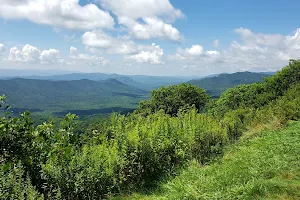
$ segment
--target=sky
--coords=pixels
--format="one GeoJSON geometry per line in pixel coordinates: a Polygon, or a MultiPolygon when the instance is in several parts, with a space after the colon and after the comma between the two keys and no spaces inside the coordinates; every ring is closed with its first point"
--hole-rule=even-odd
{"type": "Polygon", "coordinates": [[[300,59],[300,14],[298,10],[300,6],[300,1],[260,0],[213,0],[209,1],[197,0],[54,0],[0,0],[0,69],[68,70],[66,71],[153,75],[174,76],[202,76],[219,73],[231,73],[239,71],[250,71],[257,72],[276,71],[287,65],[290,59],[300,59]]]}

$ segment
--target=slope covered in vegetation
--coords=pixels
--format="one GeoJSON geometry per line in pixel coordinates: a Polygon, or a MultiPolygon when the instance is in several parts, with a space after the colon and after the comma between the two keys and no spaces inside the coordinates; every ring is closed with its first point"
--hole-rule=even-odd
{"type": "MultiPolygon", "coordinates": [[[[127,115],[113,114],[107,119],[96,124],[88,129],[82,134],[75,133],[73,124],[77,117],[69,113],[61,123],[57,124],[49,122],[34,126],[30,115],[26,112],[17,117],[12,117],[7,113],[4,95],[0,100],[5,116],[0,119],[0,185],[0,199],[14,199],[19,193],[36,198],[59,199],[101,199],[113,197],[117,194],[128,194],[139,191],[144,191],[154,187],[167,176],[174,173],[192,161],[200,165],[205,165],[215,158],[223,154],[224,147],[236,142],[248,132],[254,133],[258,130],[262,130],[266,126],[279,127],[291,120],[298,120],[300,116],[300,61],[291,60],[289,65],[273,76],[258,84],[242,85],[228,90],[216,101],[209,101],[208,97],[204,90],[193,86],[184,84],[177,86],[172,86],[154,91],[148,103],[156,108],[149,110],[142,102],[137,112],[127,115]],[[13,186],[13,182],[19,183],[13,186]]],[[[246,173],[244,179],[241,173],[235,181],[247,182],[250,175],[246,173]]],[[[225,188],[219,191],[230,195],[238,194],[239,185],[232,193],[228,193],[225,188]]],[[[197,198],[198,192],[188,193],[188,198],[197,198]]],[[[295,151],[287,143],[286,151],[295,151]]],[[[257,174],[264,176],[264,172],[257,168],[257,174]]],[[[287,153],[286,163],[293,158],[287,153]]],[[[241,189],[241,194],[248,193],[241,189]]],[[[277,170],[273,174],[277,176],[277,170]]]]}
{"type": "Polygon", "coordinates": [[[174,200],[187,199],[205,199],[209,200],[218,199],[276,199],[286,199],[284,200],[300,199],[300,122],[293,122],[283,129],[275,131],[264,131],[257,137],[250,140],[244,141],[240,144],[232,146],[226,150],[226,153],[223,158],[209,165],[201,166],[195,161],[190,163],[188,168],[181,171],[180,175],[167,183],[163,184],[155,194],[148,196],[135,194],[129,197],[124,196],[115,199],[140,199],[149,200],[170,199],[174,200]]]}
{"type": "Polygon", "coordinates": [[[238,73],[228,74],[221,74],[214,77],[210,77],[202,79],[197,79],[189,81],[188,83],[192,83],[191,84],[205,89],[210,95],[214,97],[218,97],[229,88],[231,88],[237,85],[244,84],[251,84],[257,82],[261,82],[263,81],[265,77],[269,77],[271,75],[264,73],[244,72],[236,72],[238,73]]]}
{"type": "Polygon", "coordinates": [[[61,115],[70,112],[82,115],[98,113],[110,113],[113,111],[121,111],[135,108],[142,99],[144,99],[148,92],[128,85],[114,79],[109,79],[101,81],[92,81],[87,79],[70,81],[57,81],[39,80],[15,78],[17,79],[4,80],[0,80],[0,94],[6,94],[8,99],[8,100],[16,113],[20,111],[30,110],[40,112],[55,112],[55,114],[61,115]]]}

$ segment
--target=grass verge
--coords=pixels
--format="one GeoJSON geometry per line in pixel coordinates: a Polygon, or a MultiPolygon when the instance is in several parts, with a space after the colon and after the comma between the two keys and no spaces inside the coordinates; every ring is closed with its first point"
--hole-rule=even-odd
{"type": "Polygon", "coordinates": [[[113,199],[141,199],[146,200],[151,199],[160,200],[170,199],[175,200],[192,199],[205,199],[209,200],[218,199],[241,199],[245,200],[260,199],[272,199],[296,200],[300,199],[300,122],[291,122],[284,128],[280,130],[270,131],[264,131],[256,137],[231,146],[227,149],[224,157],[217,161],[206,166],[199,166],[198,162],[192,161],[187,168],[182,170],[180,175],[166,183],[162,184],[159,189],[150,195],[136,194],[128,196],[120,196],[113,199]]]}

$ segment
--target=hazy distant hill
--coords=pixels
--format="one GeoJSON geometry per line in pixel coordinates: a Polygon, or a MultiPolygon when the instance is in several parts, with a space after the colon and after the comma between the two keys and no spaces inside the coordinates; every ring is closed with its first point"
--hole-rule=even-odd
{"type": "Polygon", "coordinates": [[[7,94],[8,104],[11,104],[15,112],[24,111],[26,108],[33,112],[50,112],[62,115],[70,112],[81,115],[86,115],[100,113],[109,113],[113,111],[126,111],[136,108],[139,102],[149,96],[149,90],[157,88],[163,85],[165,86],[189,81],[189,83],[206,89],[211,96],[216,97],[229,88],[241,84],[248,84],[262,81],[264,77],[269,77],[272,73],[263,73],[239,72],[231,74],[221,74],[211,77],[200,79],[189,80],[189,77],[165,77],[153,76],[135,75],[127,76],[115,74],[92,73],[88,74],[82,73],[76,73],[48,76],[29,76],[33,79],[17,78],[0,80],[0,94],[7,94]]]}
{"type": "Polygon", "coordinates": [[[58,75],[48,76],[22,76],[22,78],[32,79],[45,80],[61,81],[64,80],[79,80],[86,79],[96,81],[111,79],[116,79],[124,83],[141,89],[150,90],[157,88],[161,86],[166,86],[185,82],[190,80],[195,77],[181,77],[161,76],[157,76],[135,75],[125,75],[115,74],[95,73],[73,73],[69,74],[58,75]]]}
{"type": "Polygon", "coordinates": [[[17,77],[34,76],[49,76],[66,74],[75,73],[74,71],[60,70],[46,70],[28,69],[2,69],[1,67],[0,72],[0,78],[8,78],[17,77]]]}
{"type": "Polygon", "coordinates": [[[240,72],[236,72],[238,73],[228,74],[220,74],[213,77],[210,77],[202,79],[197,79],[189,81],[192,85],[195,85],[200,87],[206,89],[209,94],[214,97],[218,96],[229,88],[233,87],[240,84],[250,84],[255,82],[259,82],[263,81],[264,77],[268,77],[272,75],[274,73],[266,73],[240,72]]]}
{"type": "Polygon", "coordinates": [[[70,81],[57,81],[39,80],[16,78],[15,79],[5,80],[0,80],[0,94],[6,94],[8,102],[17,111],[23,111],[24,109],[28,109],[34,111],[65,112],[69,111],[77,114],[84,110],[87,115],[89,110],[92,113],[101,113],[103,108],[103,112],[120,111],[135,108],[141,99],[144,99],[148,92],[123,83],[121,81],[114,79],[109,79],[102,81],[94,81],[86,79],[70,81]],[[111,110],[107,110],[107,108],[111,108],[111,110]]]}
{"type": "Polygon", "coordinates": [[[33,79],[44,80],[62,81],[75,80],[79,80],[86,79],[95,81],[104,80],[112,78],[112,79],[116,78],[123,77],[123,75],[114,74],[96,73],[68,73],[70,74],[65,74],[46,76],[27,76],[23,78],[33,79]]]}

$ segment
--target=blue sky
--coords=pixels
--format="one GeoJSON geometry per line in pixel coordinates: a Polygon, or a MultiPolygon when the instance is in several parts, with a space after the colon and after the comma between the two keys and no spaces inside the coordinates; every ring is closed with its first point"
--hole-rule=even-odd
{"type": "Polygon", "coordinates": [[[178,0],[80,0],[16,0],[2,0],[0,7],[0,68],[19,69],[47,69],[130,74],[167,75],[196,75],[200,76],[217,73],[243,71],[275,71],[285,66],[290,59],[300,59],[300,46],[299,1],[292,0],[288,2],[273,0],[260,1],[256,0],[203,1],[193,0],[186,1],[178,0]]]}

